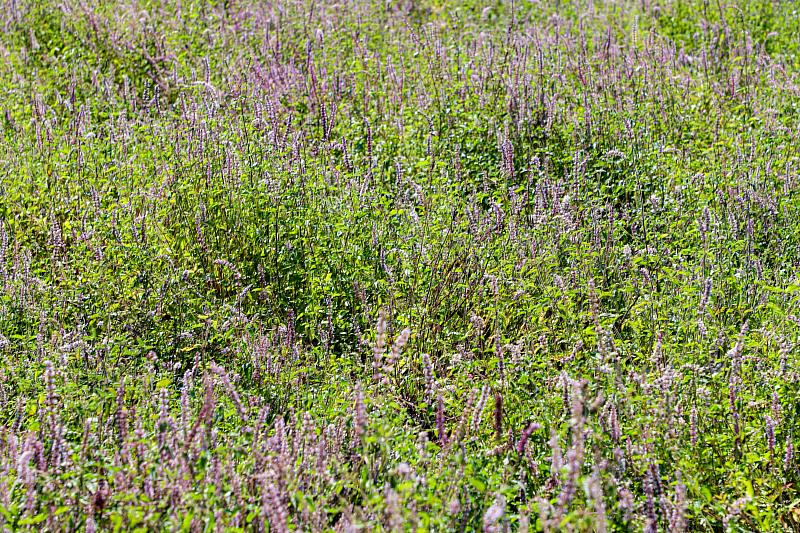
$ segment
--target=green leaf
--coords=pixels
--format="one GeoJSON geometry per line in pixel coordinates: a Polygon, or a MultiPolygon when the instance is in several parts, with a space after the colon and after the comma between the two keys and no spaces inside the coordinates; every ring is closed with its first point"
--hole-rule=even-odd
{"type": "Polygon", "coordinates": [[[45,513],[40,513],[33,517],[25,518],[19,521],[17,525],[32,525],[40,523],[46,520],[47,516],[45,513]]]}
{"type": "Polygon", "coordinates": [[[184,518],[181,525],[181,531],[184,532],[188,532],[191,530],[191,526],[193,518],[193,513],[187,513],[184,517],[184,518]]]}

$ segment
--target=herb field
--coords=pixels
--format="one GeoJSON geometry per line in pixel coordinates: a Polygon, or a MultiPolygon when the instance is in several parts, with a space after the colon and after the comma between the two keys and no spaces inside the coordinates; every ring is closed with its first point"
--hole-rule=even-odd
{"type": "Polygon", "coordinates": [[[0,524],[4,531],[623,531],[799,531],[800,521],[800,17],[795,2],[772,0],[317,1],[313,0],[0,0],[0,524]]]}

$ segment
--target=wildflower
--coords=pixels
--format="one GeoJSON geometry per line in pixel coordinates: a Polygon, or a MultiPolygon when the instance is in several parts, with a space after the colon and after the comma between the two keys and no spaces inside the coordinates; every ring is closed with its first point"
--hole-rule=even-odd
{"type": "Polygon", "coordinates": [[[710,227],[710,213],[708,207],[706,206],[703,211],[702,216],[700,223],[700,231],[702,240],[705,245],[708,240],[708,234],[710,227]]]}
{"type": "Polygon", "coordinates": [[[621,431],[616,405],[612,404],[610,410],[609,419],[610,417],[610,424],[611,436],[614,442],[619,442],[621,435],[621,431]]]}
{"type": "Polygon", "coordinates": [[[483,517],[483,529],[484,533],[498,533],[502,530],[499,523],[505,514],[505,501],[502,497],[498,495],[494,504],[487,509],[483,517]]]}
{"type": "Polygon", "coordinates": [[[680,472],[677,472],[678,482],[675,488],[675,498],[674,507],[670,515],[669,522],[669,532],[683,532],[687,530],[687,526],[685,514],[688,507],[687,488],[680,478],[680,472]]]}
{"type": "Polygon", "coordinates": [[[433,366],[429,355],[422,353],[422,359],[423,371],[425,382],[425,398],[430,401],[433,397],[436,389],[433,371],[433,366]]]}
{"type": "Polygon", "coordinates": [[[633,495],[629,489],[623,486],[623,487],[619,489],[617,495],[619,503],[619,507],[623,512],[623,517],[626,522],[632,519],[634,508],[634,500],[633,495]]]}
{"type": "Polygon", "coordinates": [[[388,358],[387,359],[385,367],[385,371],[387,375],[383,376],[385,381],[392,370],[397,361],[402,350],[408,341],[411,333],[410,329],[407,328],[402,331],[393,344],[388,358]]]}
{"type": "Polygon", "coordinates": [[[784,469],[788,474],[793,468],[793,453],[794,455],[793,444],[791,438],[791,436],[787,436],[786,441],[785,448],[784,465],[784,469]]]}
{"type": "Polygon", "coordinates": [[[580,463],[578,450],[573,447],[568,450],[566,455],[567,461],[567,477],[558,499],[559,509],[561,513],[567,512],[569,506],[575,494],[576,489],[576,485],[581,467],[580,463]]]}
{"type": "Polygon", "coordinates": [[[385,507],[386,522],[389,531],[401,531],[404,521],[402,512],[400,507],[399,496],[396,491],[387,485],[385,489],[384,497],[385,507]]]}
{"type": "Polygon", "coordinates": [[[274,483],[267,483],[264,489],[263,506],[265,515],[269,518],[270,531],[274,531],[277,533],[286,533],[289,531],[288,524],[288,514],[277,487],[274,483]]]}
{"type": "Polygon", "coordinates": [[[646,502],[645,506],[646,514],[646,521],[644,531],[648,533],[657,533],[657,525],[658,521],[655,509],[654,496],[654,490],[653,481],[649,477],[644,480],[644,490],[646,497],[646,502]]]}
{"type": "Polygon", "coordinates": [[[504,177],[510,180],[514,178],[515,171],[514,164],[514,149],[510,139],[507,137],[501,142],[501,152],[502,158],[501,169],[504,177]]]}
{"type": "Polygon", "coordinates": [[[551,437],[548,443],[551,450],[551,461],[550,471],[552,480],[557,482],[563,463],[563,459],[558,437],[557,433],[555,431],[551,431],[551,437]]]}
{"type": "Polygon", "coordinates": [[[751,496],[745,496],[736,500],[729,506],[727,514],[723,518],[723,529],[727,531],[732,520],[740,515],[747,505],[751,500],[751,496]]]}
{"type": "Polygon", "coordinates": [[[93,515],[89,514],[91,515],[87,516],[85,527],[85,532],[88,533],[95,533],[97,530],[97,525],[93,515]]]}
{"type": "Polygon", "coordinates": [[[772,417],[766,414],[765,421],[765,434],[768,447],[771,454],[774,454],[776,442],[775,435],[775,429],[776,423],[772,417]]]}
{"type": "Polygon", "coordinates": [[[499,441],[502,437],[503,421],[503,400],[502,395],[498,392],[496,392],[494,398],[495,402],[494,409],[494,423],[495,439],[499,441]]]}
{"type": "Polygon", "coordinates": [[[360,384],[356,384],[355,403],[355,432],[358,437],[363,437],[366,431],[367,419],[363,393],[360,384]]]}
{"type": "Polygon", "coordinates": [[[698,307],[699,311],[702,312],[704,311],[709,301],[711,294],[713,283],[712,278],[707,278],[703,285],[703,290],[701,294],[701,298],[698,307]]]}
{"type": "Polygon", "coordinates": [[[465,405],[462,410],[462,413],[455,431],[455,442],[458,443],[467,435],[469,428],[468,422],[478,391],[473,388],[470,392],[465,405]]]}
{"type": "Polygon", "coordinates": [[[516,445],[516,449],[517,453],[521,455],[525,450],[528,441],[533,432],[541,428],[540,424],[534,423],[530,423],[523,431],[516,445]]]}
{"type": "Polygon", "coordinates": [[[489,391],[489,385],[484,385],[481,391],[481,394],[474,410],[471,428],[473,432],[477,431],[480,425],[482,413],[485,407],[485,405],[488,399],[489,391]]]}
{"type": "Polygon", "coordinates": [[[443,398],[441,392],[437,390],[436,413],[436,423],[438,439],[441,444],[446,444],[448,439],[445,433],[444,408],[443,398]]]}
{"type": "Polygon", "coordinates": [[[607,530],[607,518],[602,486],[599,469],[596,465],[593,469],[591,478],[589,482],[589,495],[593,503],[595,511],[594,521],[596,533],[605,533],[607,530]]]}
{"type": "Polygon", "coordinates": [[[781,405],[780,398],[777,391],[774,391],[772,395],[772,403],[771,405],[772,415],[776,423],[781,423],[781,405]]]}
{"type": "Polygon", "coordinates": [[[461,511],[461,504],[457,496],[454,496],[448,503],[448,513],[451,515],[458,515],[461,511]]]}

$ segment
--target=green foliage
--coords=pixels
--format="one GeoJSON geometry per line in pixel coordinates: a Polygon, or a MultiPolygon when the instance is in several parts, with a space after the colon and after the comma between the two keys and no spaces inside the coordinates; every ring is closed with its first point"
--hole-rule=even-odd
{"type": "Polygon", "coordinates": [[[4,2],[0,46],[0,519],[9,530],[324,530],[354,527],[431,530],[796,530],[800,525],[797,459],[800,401],[797,367],[800,199],[797,176],[797,18],[790,2],[715,3],[681,0],[658,2],[349,2],[56,2],[4,2]]]}

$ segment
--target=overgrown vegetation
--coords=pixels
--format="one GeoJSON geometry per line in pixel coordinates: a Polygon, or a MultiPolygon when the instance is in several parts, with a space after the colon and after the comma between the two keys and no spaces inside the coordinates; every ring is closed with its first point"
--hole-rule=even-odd
{"type": "Polygon", "coordinates": [[[800,21],[791,2],[612,1],[532,2],[216,1],[1,0],[0,45],[0,521],[7,530],[351,531],[368,530],[778,531],[800,529],[797,459],[800,395],[798,370],[800,202],[798,175],[798,44],[800,21]]]}

